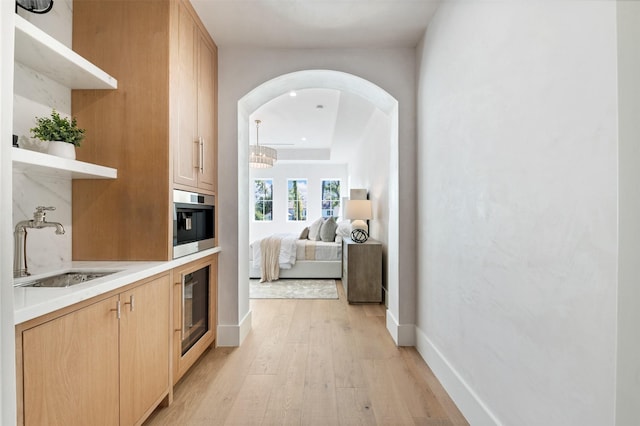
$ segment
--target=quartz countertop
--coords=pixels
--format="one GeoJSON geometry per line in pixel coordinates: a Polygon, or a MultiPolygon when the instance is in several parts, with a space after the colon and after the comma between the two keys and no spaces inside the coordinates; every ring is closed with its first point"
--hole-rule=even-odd
{"type": "Polygon", "coordinates": [[[18,324],[109,292],[135,282],[202,258],[221,251],[220,247],[217,247],[169,261],[73,261],[69,267],[40,274],[14,280],[14,313],[14,323],[18,324]],[[62,288],[26,287],[20,287],[19,283],[25,283],[49,276],[70,271],[118,271],[109,275],[71,286],[62,288]]]}

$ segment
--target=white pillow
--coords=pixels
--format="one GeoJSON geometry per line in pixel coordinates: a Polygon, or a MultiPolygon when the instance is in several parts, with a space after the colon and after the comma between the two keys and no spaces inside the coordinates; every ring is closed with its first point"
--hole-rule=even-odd
{"type": "Polygon", "coordinates": [[[309,230],[308,239],[313,241],[320,240],[319,235],[320,229],[325,219],[321,217],[315,221],[309,226],[309,230]]]}
{"type": "Polygon", "coordinates": [[[344,238],[350,236],[352,229],[351,221],[349,220],[345,220],[338,222],[338,227],[336,230],[336,235],[344,238]]]}

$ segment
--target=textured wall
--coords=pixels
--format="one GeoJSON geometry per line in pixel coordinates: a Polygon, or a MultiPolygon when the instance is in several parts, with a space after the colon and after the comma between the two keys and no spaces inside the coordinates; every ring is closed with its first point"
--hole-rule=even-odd
{"type": "Polygon", "coordinates": [[[608,1],[574,2],[453,1],[441,5],[419,49],[418,156],[419,237],[418,346],[473,424],[543,425],[604,425],[613,423],[615,382],[617,222],[617,140],[616,3],[608,1]]]}

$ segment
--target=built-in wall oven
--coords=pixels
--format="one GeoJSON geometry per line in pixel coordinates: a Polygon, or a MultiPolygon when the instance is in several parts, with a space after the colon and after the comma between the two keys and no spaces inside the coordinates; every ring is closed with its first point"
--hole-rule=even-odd
{"type": "Polygon", "coordinates": [[[173,259],[210,248],[215,247],[215,196],[179,190],[173,190],[173,197],[174,210],[173,215],[173,259]]]}

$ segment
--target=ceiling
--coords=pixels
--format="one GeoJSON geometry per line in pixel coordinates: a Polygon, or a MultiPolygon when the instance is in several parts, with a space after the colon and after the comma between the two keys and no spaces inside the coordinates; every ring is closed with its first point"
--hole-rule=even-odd
{"type": "MultiPolygon", "coordinates": [[[[218,47],[225,48],[355,48],[416,47],[441,0],[190,0],[218,47]]],[[[265,104],[251,115],[250,143],[255,144],[256,134],[254,120],[261,119],[259,142],[278,149],[279,161],[326,160],[345,162],[349,154],[349,146],[363,137],[363,132],[374,111],[374,106],[356,95],[329,89],[305,89],[297,92],[297,96],[283,95],[265,104]]]]}
{"type": "Polygon", "coordinates": [[[327,48],[365,47],[415,47],[422,36],[440,0],[190,0],[196,11],[218,46],[225,47],[327,48]]]}

